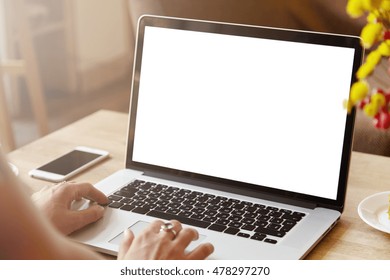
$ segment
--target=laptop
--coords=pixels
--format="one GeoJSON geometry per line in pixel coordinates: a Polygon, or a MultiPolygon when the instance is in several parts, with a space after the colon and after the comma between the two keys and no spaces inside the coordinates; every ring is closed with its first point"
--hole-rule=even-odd
{"type": "Polygon", "coordinates": [[[200,234],[200,239],[189,244],[188,251],[203,242],[211,242],[216,250],[208,259],[302,259],[335,225],[340,218],[344,208],[353,132],[354,112],[348,114],[341,103],[349,97],[349,90],[362,59],[362,50],[359,37],[196,20],[145,15],[139,19],[134,63],[125,168],[96,184],[112,201],[101,220],[71,236],[103,253],[116,255],[124,229],[131,228],[136,234],[155,219],[167,220],[176,219],[182,222],[184,227],[194,227],[200,234]]]}

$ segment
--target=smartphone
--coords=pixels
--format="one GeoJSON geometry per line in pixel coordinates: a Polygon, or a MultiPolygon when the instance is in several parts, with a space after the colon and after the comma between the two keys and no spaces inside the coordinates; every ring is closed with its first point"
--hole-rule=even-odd
{"type": "Polygon", "coordinates": [[[30,171],[29,174],[32,177],[42,179],[53,182],[61,182],[66,180],[86,169],[91,166],[101,161],[109,156],[109,153],[106,151],[89,147],[82,146],[78,146],[69,152],[37,168],[30,171]]]}

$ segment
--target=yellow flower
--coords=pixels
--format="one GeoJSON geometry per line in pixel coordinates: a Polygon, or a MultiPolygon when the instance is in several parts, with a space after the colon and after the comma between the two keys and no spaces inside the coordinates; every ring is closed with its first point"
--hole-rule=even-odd
{"type": "Polygon", "coordinates": [[[385,40],[387,41],[382,42],[379,46],[377,50],[378,50],[378,51],[382,56],[386,56],[386,57],[390,56],[390,40],[385,40]]]}
{"type": "Polygon", "coordinates": [[[363,65],[361,65],[356,74],[357,78],[359,79],[363,79],[370,75],[374,70],[376,66],[377,65],[371,62],[366,61],[363,65]]]}
{"type": "Polygon", "coordinates": [[[371,48],[374,43],[381,37],[383,29],[383,27],[382,23],[378,22],[376,23],[369,23],[362,29],[361,33],[361,37],[363,42],[363,46],[366,48],[371,48]]]}
{"type": "Polygon", "coordinates": [[[359,17],[363,15],[364,11],[362,0],[349,0],[346,8],[347,12],[351,17],[355,18],[359,17]]]}
{"type": "Polygon", "coordinates": [[[382,0],[382,2],[380,6],[380,9],[388,11],[390,11],[390,0],[382,0]]]}
{"type": "Polygon", "coordinates": [[[386,99],[384,95],[379,93],[376,93],[371,96],[371,103],[375,105],[376,107],[380,108],[385,105],[386,101],[386,99]]]}
{"type": "Polygon", "coordinates": [[[377,9],[381,6],[382,2],[382,0],[361,0],[363,8],[368,11],[376,10],[377,9]]]}
{"type": "Polygon", "coordinates": [[[361,16],[365,13],[363,12],[373,11],[380,8],[380,7],[387,6],[382,2],[386,2],[386,0],[349,0],[346,9],[348,14],[352,17],[356,18],[361,16]]]}
{"type": "Polygon", "coordinates": [[[351,88],[350,95],[350,101],[351,101],[353,105],[364,99],[367,95],[369,90],[369,86],[367,82],[365,80],[361,80],[354,83],[351,88]]]}
{"type": "MultiPolygon", "coordinates": [[[[352,85],[349,98],[348,100],[344,101],[344,105],[347,109],[349,113],[353,107],[357,105],[362,109],[366,115],[377,120],[384,114],[388,117],[390,113],[387,108],[390,104],[387,95],[381,90],[374,92],[370,92],[369,83],[365,79],[373,73],[376,67],[384,57],[390,57],[390,0],[349,0],[346,9],[350,16],[355,18],[367,14],[366,19],[367,23],[363,28],[360,35],[362,42],[362,46],[367,49],[376,48],[369,53],[366,58],[364,64],[361,65],[356,74],[358,81],[352,85]]],[[[375,127],[382,128],[386,127],[381,123],[375,127]]],[[[390,207],[389,209],[389,220],[390,218],[390,207]]]]}
{"type": "Polygon", "coordinates": [[[370,99],[370,103],[364,106],[364,111],[367,116],[371,117],[375,117],[375,116],[379,111],[379,109],[383,107],[386,103],[386,99],[384,95],[378,92],[373,94],[372,95],[370,99]]]}
{"type": "Polygon", "coordinates": [[[374,23],[376,23],[378,19],[379,15],[380,16],[378,11],[376,10],[371,12],[370,12],[367,17],[366,20],[367,18],[367,22],[374,23]]]}
{"type": "Polygon", "coordinates": [[[367,116],[371,117],[375,117],[375,116],[378,112],[379,108],[376,104],[371,103],[367,104],[364,108],[364,111],[367,116]]]}
{"type": "Polygon", "coordinates": [[[370,52],[366,58],[366,62],[369,63],[377,65],[380,62],[382,55],[378,50],[373,50],[375,51],[370,52]]]}

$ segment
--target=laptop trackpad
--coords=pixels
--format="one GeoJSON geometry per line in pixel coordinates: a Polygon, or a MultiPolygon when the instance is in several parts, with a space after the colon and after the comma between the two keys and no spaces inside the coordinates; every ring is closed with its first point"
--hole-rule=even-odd
{"type": "MultiPolygon", "coordinates": [[[[143,221],[138,221],[128,228],[131,229],[135,236],[137,236],[151,223],[143,221]]],[[[199,238],[196,240],[191,242],[187,249],[191,250],[198,246],[206,237],[207,236],[199,234],[199,238]]],[[[119,246],[123,238],[123,232],[122,232],[108,242],[114,244],[115,244],[119,246]]]]}

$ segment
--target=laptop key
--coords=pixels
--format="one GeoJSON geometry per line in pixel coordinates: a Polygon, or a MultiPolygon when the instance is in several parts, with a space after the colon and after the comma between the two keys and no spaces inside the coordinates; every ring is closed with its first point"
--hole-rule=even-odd
{"type": "Polygon", "coordinates": [[[124,205],[124,204],[120,202],[115,201],[111,203],[108,205],[108,206],[112,208],[119,208],[124,205]]]}
{"type": "Polygon", "coordinates": [[[296,222],[301,220],[302,218],[302,216],[296,215],[284,214],[281,218],[288,220],[294,221],[296,222]]]}
{"type": "Polygon", "coordinates": [[[223,232],[225,233],[233,235],[237,234],[240,230],[237,228],[233,227],[229,227],[223,232]]]}
{"type": "Polygon", "coordinates": [[[253,224],[255,221],[255,219],[249,218],[245,218],[241,220],[242,223],[247,224],[253,224]]]}
{"type": "Polygon", "coordinates": [[[268,215],[273,217],[277,217],[277,218],[282,216],[283,214],[283,213],[275,211],[271,211],[268,215]]]}
{"type": "Polygon", "coordinates": [[[296,222],[291,220],[285,220],[283,223],[283,225],[288,226],[292,226],[296,225],[296,222]]]}
{"type": "Polygon", "coordinates": [[[199,214],[195,213],[191,215],[191,218],[199,220],[202,220],[205,216],[203,214],[199,214]]]}
{"type": "Polygon", "coordinates": [[[240,229],[243,224],[239,222],[230,222],[229,225],[230,227],[237,228],[238,229],[239,227],[240,229]]]}
{"type": "Polygon", "coordinates": [[[167,206],[170,208],[177,209],[182,205],[178,203],[168,203],[170,204],[166,205],[167,206]]]}
{"type": "MultiPolygon", "coordinates": [[[[204,195],[202,196],[197,197],[197,199],[196,200],[200,203],[204,203],[210,198],[204,195]]],[[[205,204],[207,205],[203,207],[205,207],[209,204],[205,204]]]]}
{"type": "MultiPolygon", "coordinates": [[[[237,215],[233,215],[228,219],[231,220],[233,222],[238,222],[242,220],[242,217],[241,217],[237,215]]],[[[244,220],[243,223],[245,223],[244,220]]]]}
{"type": "Polygon", "coordinates": [[[136,201],[130,204],[133,205],[136,207],[143,207],[145,204],[145,202],[141,201],[136,201]]]}
{"type": "Polygon", "coordinates": [[[221,219],[226,219],[230,217],[230,214],[226,213],[221,213],[217,214],[217,217],[221,219]]]}
{"type": "Polygon", "coordinates": [[[295,215],[303,217],[307,215],[305,213],[297,212],[293,212],[292,216],[293,215],[295,215]]]}
{"type": "Polygon", "coordinates": [[[157,199],[162,195],[160,193],[150,193],[149,192],[148,197],[153,199],[157,199]]]}
{"type": "Polygon", "coordinates": [[[258,241],[263,241],[266,236],[265,234],[255,234],[250,238],[258,241]]]}
{"type": "Polygon", "coordinates": [[[233,204],[232,208],[239,210],[244,208],[246,205],[241,203],[239,203],[234,205],[233,204]]]}
{"type": "Polygon", "coordinates": [[[278,241],[273,239],[267,238],[263,240],[265,241],[263,242],[271,243],[272,244],[276,244],[277,242],[278,241]]]}
{"type": "Polygon", "coordinates": [[[217,221],[219,219],[216,217],[207,216],[203,218],[204,221],[213,223],[217,221]]]}
{"type": "Polygon", "coordinates": [[[122,199],[122,197],[117,195],[112,195],[108,196],[108,199],[112,201],[118,201],[122,199]]]}
{"type": "Polygon", "coordinates": [[[165,206],[169,207],[168,204],[169,206],[170,202],[166,200],[160,200],[160,199],[156,201],[156,204],[160,206],[165,206]]]}
{"type": "Polygon", "coordinates": [[[193,211],[192,212],[197,214],[201,214],[206,210],[203,208],[195,208],[191,210],[193,211]]]}
{"type": "Polygon", "coordinates": [[[244,217],[254,219],[259,215],[256,213],[255,213],[251,212],[253,213],[249,212],[245,214],[244,217]]]}
{"type": "Polygon", "coordinates": [[[164,188],[164,185],[160,185],[160,184],[155,186],[150,190],[153,192],[157,192],[157,193],[161,192],[164,188]]]}
{"type": "Polygon", "coordinates": [[[268,222],[264,221],[259,221],[255,222],[255,225],[259,227],[266,227],[268,224],[268,222]]]}
{"type": "Polygon", "coordinates": [[[265,209],[261,209],[259,210],[255,213],[262,215],[267,215],[270,211],[265,209]]]}
{"type": "Polygon", "coordinates": [[[268,226],[269,229],[278,230],[282,227],[280,224],[270,223],[268,226]]]}
{"type": "Polygon", "coordinates": [[[196,204],[197,202],[195,200],[191,200],[187,199],[182,203],[185,205],[192,205],[192,206],[196,204]]]}
{"type": "Polygon", "coordinates": [[[260,221],[266,222],[272,217],[265,215],[258,218],[259,222],[260,221]]]}
{"type": "Polygon", "coordinates": [[[256,234],[257,233],[261,233],[274,236],[277,237],[283,237],[286,233],[287,232],[282,232],[275,230],[267,228],[266,228],[259,227],[255,229],[256,234]]]}
{"type": "Polygon", "coordinates": [[[120,208],[121,210],[130,211],[134,209],[135,207],[135,206],[127,204],[125,205],[120,208]]]}
{"type": "Polygon", "coordinates": [[[218,210],[222,213],[224,213],[229,214],[232,210],[233,209],[228,207],[224,207],[218,210]]]}
{"type": "Polygon", "coordinates": [[[164,194],[161,194],[159,198],[159,199],[164,200],[170,201],[174,198],[170,195],[164,194]]]}
{"type": "Polygon", "coordinates": [[[197,202],[199,203],[195,204],[195,207],[199,208],[203,208],[203,209],[207,207],[208,205],[208,203],[204,202],[197,202]]]}
{"type": "Polygon", "coordinates": [[[242,203],[249,207],[253,205],[253,203],[251,202],[245,201],[241,201],[241,203],[242,203]]]}
{"type": "Polygon", "coordinates": [[[284,209],[280,209],[279,212],[286,213],[286,214],[290,214],[293,212],[290,210],[284,209]]]}
{"type": "Polygon", "coordinates": [[[210,205],[206,208],[209,210],[217,211],[218,210],[222,207],[221,206],[215,205],[210,205]]]}
{"type": "Polygon", "coordinates": [[[216,221],[217,224],[224,225],[225,226],[229,224],[230,223],[229,220],[221,219],[220,219],[216,221]]]}
{"type": "Polygon", "coordinates": [[[232,213],[232,215],[242,216],[246,213],[245,210],[234,210],[232,213]]]}
{"type": "Polygon", "coordinates": [[[250,236],[251,235],[246,233],[240,232],[236,235],[238,236],[246,238],[249,238],[250,236]]]}
{"type": "Polygon", "coordinates": [[[281,224],[284,220],[281,218],[277,218],[275,217],[271,219],[270,222],[278,224],[281,224]]]}
{"type": "Polygon", "coordinates": [[[175,214],[175,215],[179,213],[181,210],[177,208],[170,208],[165,212],[171,214],[175,214]]]}
{"type": "Polygon", "coordinates": [[[136,190],[132,191],[118,191],[114,193],[116,195],[130,198],[134,196],[136,192],[136,190]]]}
{"type": "Polygon", "coordinates": [[[228,207],[232,206],[233,202],[227,201],[223,202],[220,204],[220,205],[225,208],[230,208],[228,207]]]}
{"type": "Polygon", "coordinates": [[[158,206],[156,204],[152,203],[145,203],[143,207],[151,209],[154,209],[158,206]]]}
{"type": "Polygon", "coordinates": [[[247,206],[249,207],[245,208],[246,211],[250,213],[253,213],[259,210],[257,207],[251,206],[247,206]]]}
{"type": "Polygon", "coordinates": [[[151,212],[146,213],[146,215],[151,216],[162,219],[169,220],[177,220],[184,224],[185,224],[202,228],[207,228],[211,223],[199,220],[193,219],[186,217],[182,217],[180,216],[167,213],[154,210],[149,211],[151,212]]]}
{"type": "Polygon", "coordinates": [[[130,204],[134,201],[133,200],[129,198],[122,198],[120,201],[120,202],[130,204]]]}
{"type": "Polygon", "coordinates": [[[162,212],[163,212],[169,209],[167,206],[158,205],[155,209],[156,210],[162,212]]]}
{"type": "Polygon", "coordinates": [[[207,211],[203,213],[207,216],[213,217],[219,212],[212,210],[207,210],[207,211]]]}
{"type": "Polygon", "coordinates": [[[283,226],[280,230],[280,231],[287,232],[291,230],[294,226],[295,225],[287,225],[283,226]]]}
{"type": "Polygon", "coordinates": [[[135,180],[129,184],[134,184],[139,185],[147,183],[143,180],[135,179],[137,180],[135,180]]]}
{"type": "Polygon", "coordinates": [[[184,205],[178,208],[181,210],[185,211],[189,211],[194,208],[190,205],[184,205]]]}
{"type": "Polygon", "coordinates": [[[220,232],[224,231],[227,227],[223,225],[216,224],[212,224],[208,229],[220,232]]]}
{"type": "Polygon", "coordinates": [[[179,211],[181,212],[177,215],[184,217],[190,217],[192,214],[192,212],[188,211],[179,211]]]}
{"type": "Polygon", "coordinates": [[[244,230],[252,231],[257,227],[253,225],[245,225],[240,228],[244,230]]]}
{"type": "Polygon", "coordinates": [[[175,197],[170,200],[172,203],[180,203],[184,200],[183,199],[178,197],[175,197]]]}
{"type": "Polygon", "coordinates": [[[137,207],[133,209],[132,212],[140,214],[145,214],[151,210],[149,208],[141,207],[137,207]]]}
{"type": "Polygon", "coordinates": [[[152,187],[149,185],[142,185],[138,187],[140,188],[138,189],[143,190],[148,190],[152,187]]]}

